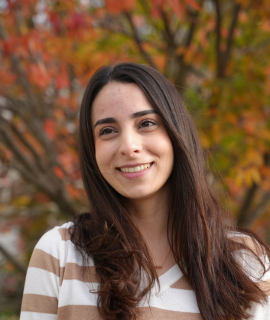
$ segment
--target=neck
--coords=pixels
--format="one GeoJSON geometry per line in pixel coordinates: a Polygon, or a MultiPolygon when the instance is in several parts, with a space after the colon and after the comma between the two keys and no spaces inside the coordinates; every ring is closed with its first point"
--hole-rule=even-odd
{"type": "Polygon", "coordinates": [[[143,236],[149,245],[155,244],[166,241],[167,243],[167,224],[169,209],[169,202],[168,200],[169,196],[168,187],[164,186],[162,190],[154,195],[144,199],[137,199],[131,201],[131,213],[134,221],[143,236]]]}
{"type": "Polygon", "coordinates": [[[153,195],[143,199],[129,200],[129,208],[134,222],[148,245],[150,254],[152,255],[155,266],[161,266],[156,269],[157,275],[160,276],[175,264],[174,256],[170,251],[170,246],[168,241],[167,226],[169,210],[169,199],[170,189],[168,185],[165,185],[161,190],[153,195]]]}

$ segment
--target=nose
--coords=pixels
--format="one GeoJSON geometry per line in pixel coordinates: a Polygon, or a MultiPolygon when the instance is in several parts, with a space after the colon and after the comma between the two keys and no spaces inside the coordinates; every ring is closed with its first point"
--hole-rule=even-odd
{"type": "Polygon", "coordinates": [[[126,156],[131,157],[135,156],[135,155],[140,153],[142,149],[141,140],[139,136],[134,132],[131,130],[132,131],[128,131],[122,132],[122,136],[121,136],[119,148],[119,152],[122,156],[126,156]]]}

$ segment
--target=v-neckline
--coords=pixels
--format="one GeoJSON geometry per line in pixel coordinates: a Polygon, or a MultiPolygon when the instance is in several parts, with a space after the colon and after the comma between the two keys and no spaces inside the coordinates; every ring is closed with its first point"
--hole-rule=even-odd
{"type": "Polygon", "coordinates": [[[183,273],[182,272],[177,264],[174,264],[173,266],[160,276],[158,278],[161,286],[170,282],[173,281],[170,285],[177,281],[178,279],[182,277],[183,273]]]}
{"type": "Polygon", "coordinates": [[[158,297],[159,296],[173,284],[183,276],[183,274],[178,265],[176,264],[173,266],[163,274],[160,276],[158,278],[160,286],[159,288],[158,283],[156,280],[151,292],[151,294],[156,296],[158,297]]]}

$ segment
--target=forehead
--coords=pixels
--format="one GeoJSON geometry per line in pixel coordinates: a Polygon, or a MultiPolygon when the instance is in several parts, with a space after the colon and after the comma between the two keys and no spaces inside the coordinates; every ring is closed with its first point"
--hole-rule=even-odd
{"type": "Polygon", "coordinates": [[[113,117],[117,118],[126,117],[136,112],[141,111],[147,109],[153,109],[152,105],[144,93],[139,86],[133,83],[125,83],[111,82],[103,87],[94,100],[92,106],[91,115],[92,113],[92,122],[94,122],[101,118],[109,117],[113,117]]]}

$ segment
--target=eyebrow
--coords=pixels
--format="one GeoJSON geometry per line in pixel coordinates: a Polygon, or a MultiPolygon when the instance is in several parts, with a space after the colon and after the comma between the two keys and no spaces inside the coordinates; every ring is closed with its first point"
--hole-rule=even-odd
{"type": "MultiPolygon", "coordinates": [[[[145,110],[141,111],[131,114],[130,118],[133,119],[144,116],[144,115],[151,114],[156,114],[158,113],[154,110],[150,109],[149,110],[145,110]]],[[[112,117],[107,117],[109,118],[104,118],[99,120],[94,124],[94,128],[98,125],[108,123],[117,123],[117,121],[116,119],[112,117]]]]}

